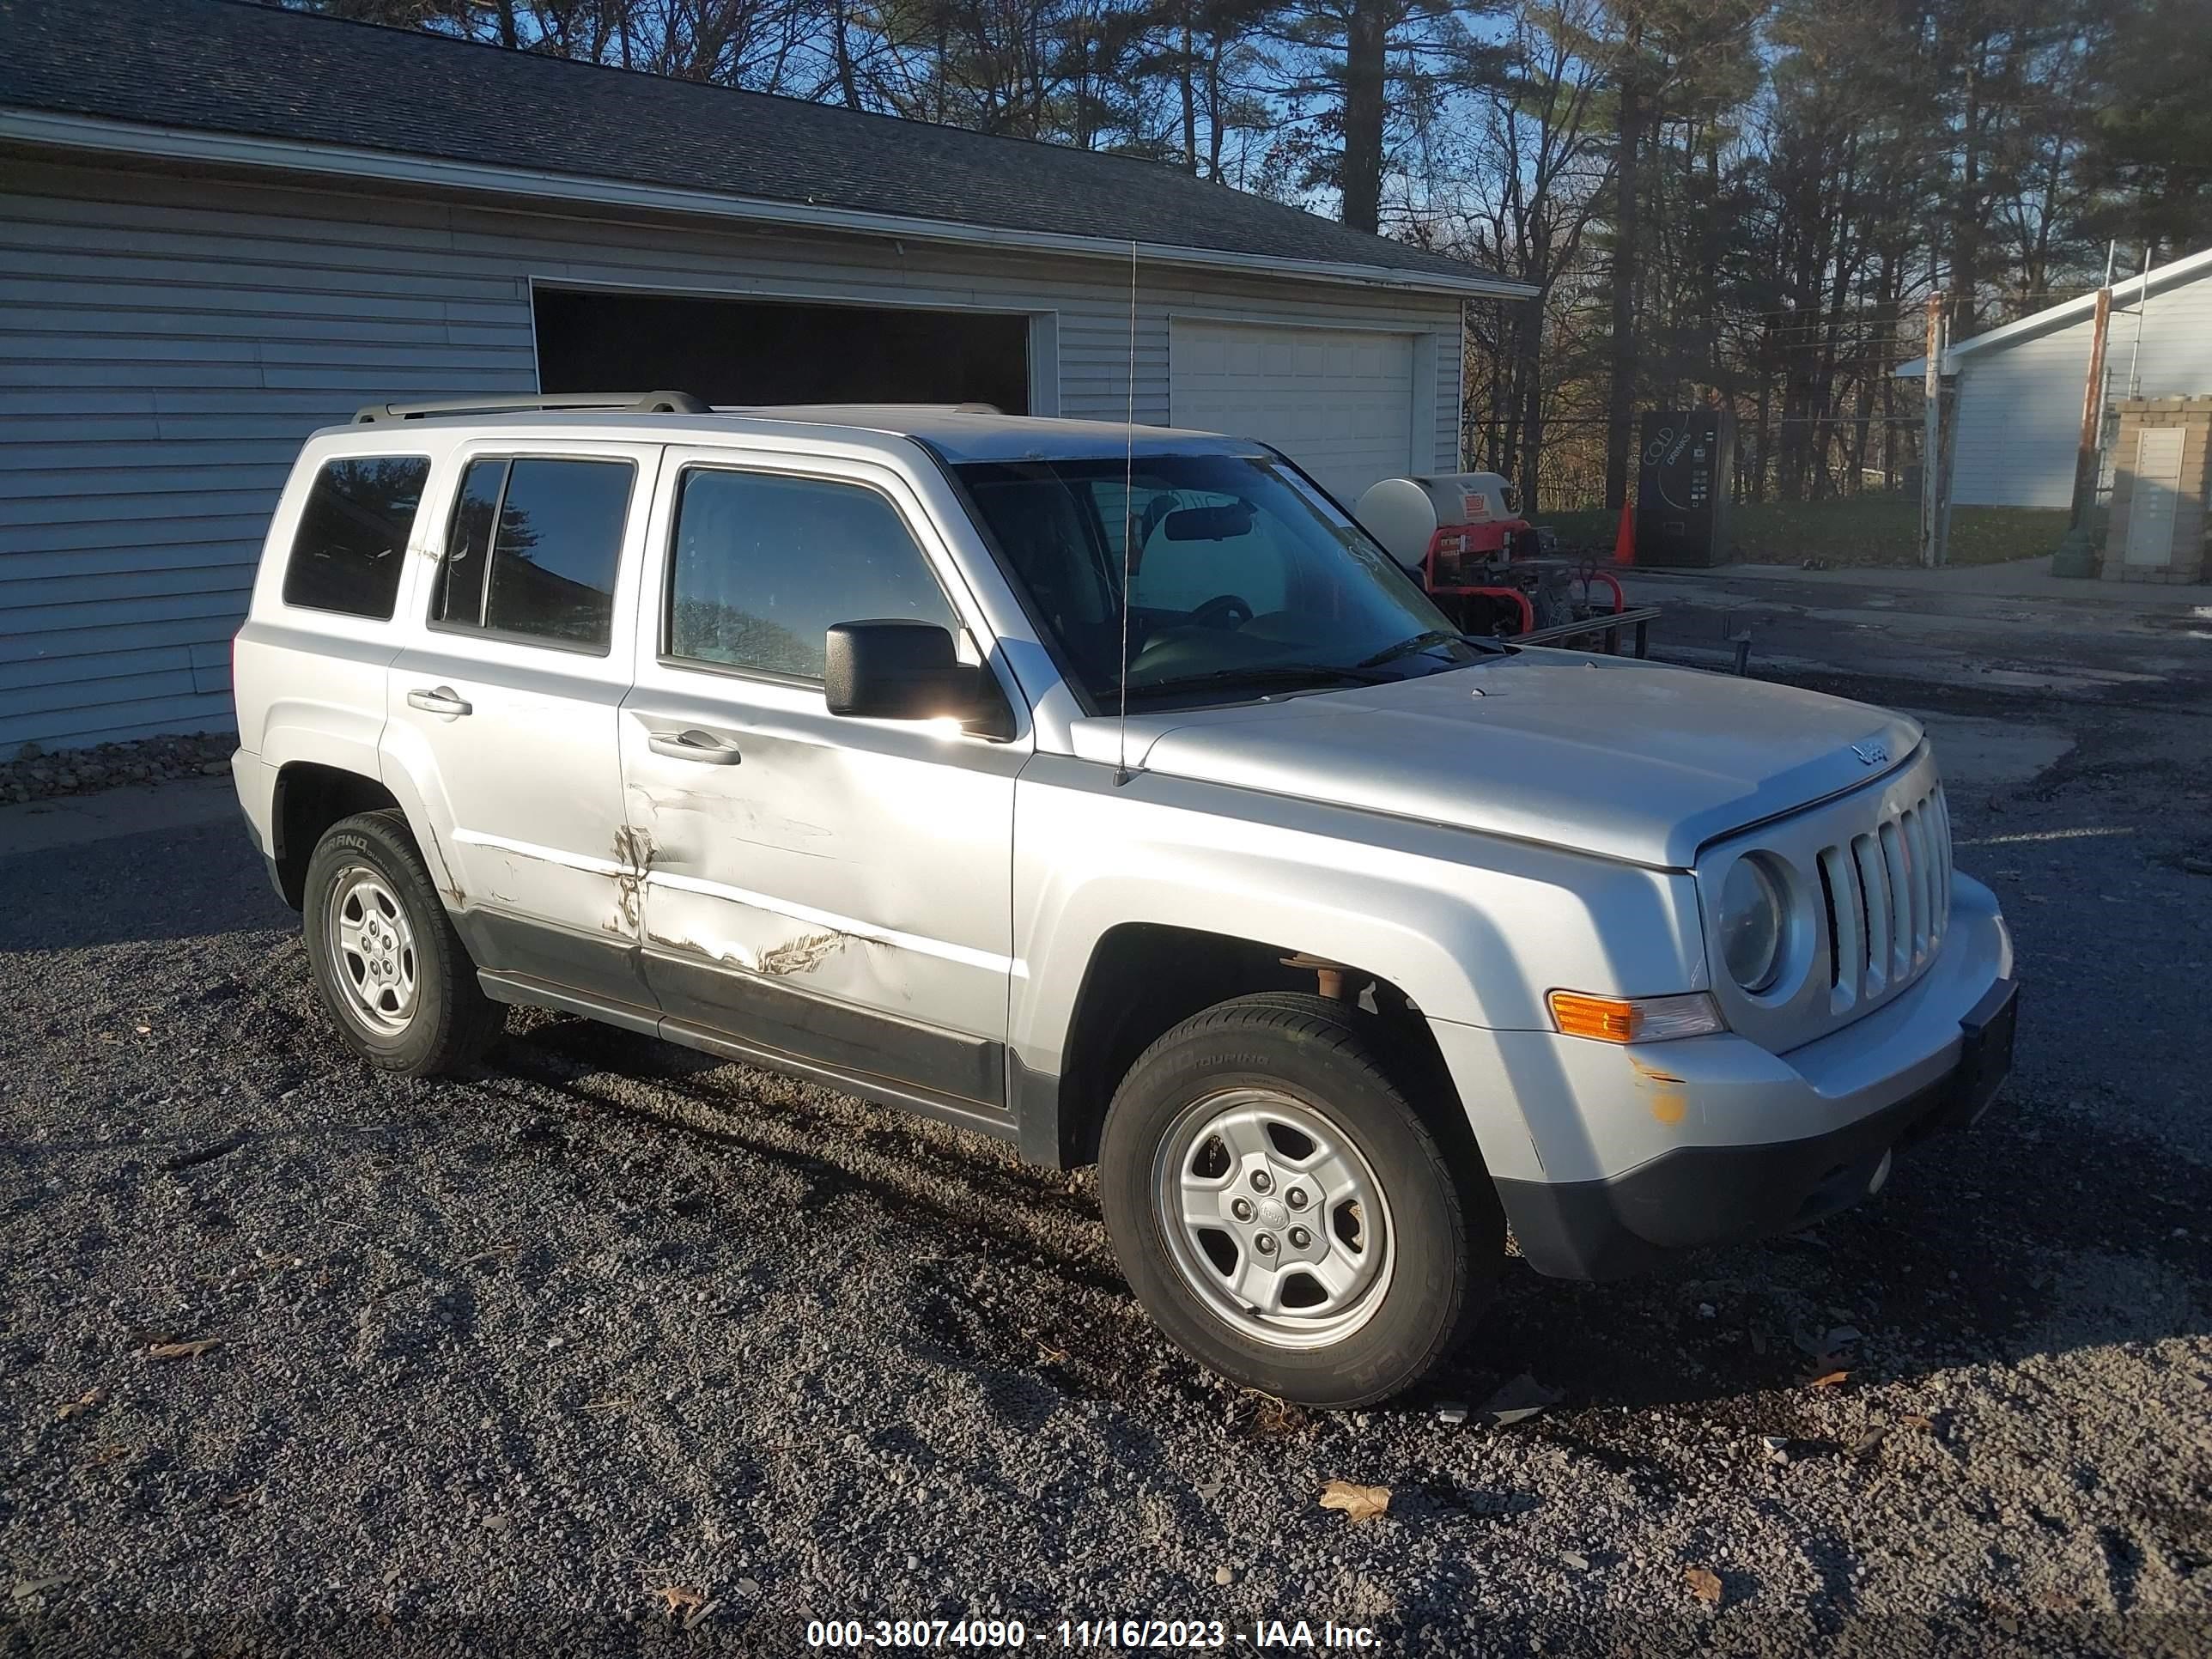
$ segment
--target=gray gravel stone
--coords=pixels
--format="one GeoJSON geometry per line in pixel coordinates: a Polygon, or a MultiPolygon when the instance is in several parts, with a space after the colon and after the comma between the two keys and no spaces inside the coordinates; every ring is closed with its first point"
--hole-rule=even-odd
{"type": "Polygon", "coordinates": [[[0,861],[0,1560],[8,1567],[0,1644],[56,1653],[800,1652],[806,1619],[1017,1615],[1036,1633],[1085,1616],[1331,1619],[1384,1632],[1394,1653],[2203,1653],[2212,1613],[2212,1071],[2191,1058],[2212,957],[2212,886],[2172,862],[2212,813],[2206,703],[2166,692],[2154,705],[2081,704],[2075,757],[2014,795],[2001,825],[1958,800],[1959,860],[2005,897],[2028,982],[2015,1085],[1984,1127],[1905,1156],[1881,1199],[1796,1239],[1685,1258],[1638,1280],[1564,1285],[1510,1265],[1498,1302],[1426,1395],[1349,1417],[1269,1412],[1176,1354],[1134,1306],[1099,1223],[1091,1182],[1024,1168],[999,1143],[562,1016],[525,1015],[478,1074],[432,1085],[392,1079],[343,1059],[312,1000],[297,929],[234,827],[161,833],[0,861]],[[1559,1395],[1533,1417],[1477,1434],[1439,1419],[1438,1403],[1488,1400],[1524,1376],[1559,1395]],[[1844,1385],[1813,1389],[1793,1334],[1861,1332],[1844,1385]],[[1388,1516],[1352,1528],[1315,1501],[1332,1478],[1391,1487],[1388,1516]],[[222,1340],[197,1358],[142,1359],[155,1333],[222,1340]],[[661,1594],[674,1588],[720,1606],[687,1635],[661,1594]],[[242,1135],[234,1152],[171,1171],[163,1162],[242,1135]],[[1691,1594],[1687,1567],[1720,1577],[1719,1607],[1691,1594]],[[106,1403],[64,1419],[58,1408],[99,1387],[106,1403]]]}
{"type": "Polygon", "coordinates": [[[36,742],[20,745],[12,759],[0,763],[0,797],[19,802],[190,776],[228,775],[230,755],[238,744],[234,732],[221,732],[171,734],[122,743],[108,743],[52,756],[36,742]]]}

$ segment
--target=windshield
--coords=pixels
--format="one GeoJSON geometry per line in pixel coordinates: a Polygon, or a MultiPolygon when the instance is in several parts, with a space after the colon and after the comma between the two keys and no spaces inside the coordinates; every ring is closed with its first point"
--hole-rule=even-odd
{"type": "Polygon", "coordinates": [[[1482,649],[1466,641],[1382,548],[1287,468],[1269,459],[1231,455],[1144,456],[965,465],[957,469],[1066,665],[1097,707],[1112,707],[1121,692],[1123,542],[1127,525],[1130,596],[1127,686],[1130,700],[1237,701],[1266,691],[1377,682],[1424,674],[1474,659],[1482,649]]]}

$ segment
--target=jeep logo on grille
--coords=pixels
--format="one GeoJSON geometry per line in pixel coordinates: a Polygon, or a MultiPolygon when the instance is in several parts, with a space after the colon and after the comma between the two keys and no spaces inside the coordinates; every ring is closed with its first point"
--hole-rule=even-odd
{"type": "Polygon", "coordinates": [[[1869,766],[1880,765],[1889,761],[1889,752],[1886,744],[1879,740],[1870,740],[1865,743],[1851,745],[1852,751],[1863,764],[1869,766]]]}

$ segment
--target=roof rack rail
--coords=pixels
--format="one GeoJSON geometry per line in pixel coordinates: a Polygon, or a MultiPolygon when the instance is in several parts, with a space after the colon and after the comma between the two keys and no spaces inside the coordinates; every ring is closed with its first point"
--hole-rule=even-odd
{"type": "Polygon", "coordinates": [[[374,424],[445,416],[574,410],[605,410],[641,414],[704,414],[713,412],[709,404],[692,394],[679,391],[665,390],[646,392],[568,393],[525,397],[486,396],[411,403],[371,404],[359,409],[353,423],[374,424]]]}

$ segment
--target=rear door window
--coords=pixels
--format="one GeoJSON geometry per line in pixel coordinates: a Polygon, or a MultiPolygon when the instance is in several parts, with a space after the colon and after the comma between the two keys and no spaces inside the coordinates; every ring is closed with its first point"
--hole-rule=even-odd
{"type": "Polygon", "coordinates": [[[392,617],[404,554],[432,464],[425,456],[349,457],[326,462],[315,477],[288,557],[282,593],[285,605],[385,621],[392,617]]]}
{"type": "Polygon", "coordinates": [[[429,617],[435,627],[477,631],[605,654],[610,647],[614,592],[635,469],[629,461],[542,458],[483,459],[471,461],[463,476],[429,617]]]}

